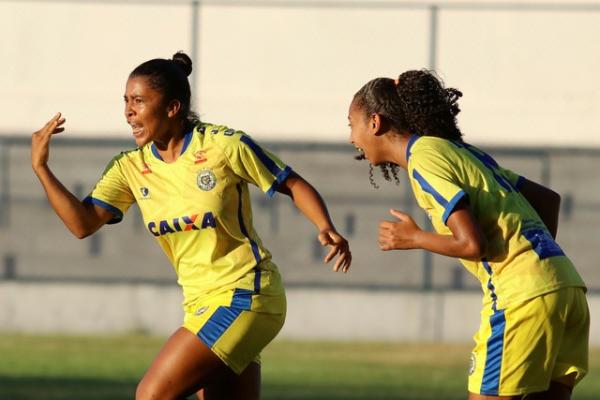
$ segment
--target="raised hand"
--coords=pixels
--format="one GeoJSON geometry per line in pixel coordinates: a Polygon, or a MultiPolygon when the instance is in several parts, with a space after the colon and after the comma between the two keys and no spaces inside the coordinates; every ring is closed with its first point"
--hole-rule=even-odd
{"type": "Polygon", "coordinates": [[[39,130],[32,134],[31,158],[32,167],[36,172],[39,168],[47,166],[49,156],[49,145],[52,135],[65,131],[63,126],[65,119],[61,117],[61,113],[59,112],[39,130]]]}
{"type": "Polygon", "coordinates": [[[327,263],[333,259],[337,254],[339,256],[333,267],[333,271],[336,272],[341,268],[344,273],[348,272],[352,261],[352,257],[347,240],[335,231],[330,229],[328,230],[321,231],[318,236],[319,242],[324,246],[331,246],[330,250],[324,259],[324,262],[327,263]]]}

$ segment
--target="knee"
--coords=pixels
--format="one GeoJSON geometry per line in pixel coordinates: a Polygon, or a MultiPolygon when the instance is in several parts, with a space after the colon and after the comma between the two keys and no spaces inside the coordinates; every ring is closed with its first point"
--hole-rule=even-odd
{"type": "Polygon", "coordinates": [[[171,399],[171,397],[155,383],[147,379],[142,379],[137,386],[135,396],[135,400],[163,400],[171,399]]]}

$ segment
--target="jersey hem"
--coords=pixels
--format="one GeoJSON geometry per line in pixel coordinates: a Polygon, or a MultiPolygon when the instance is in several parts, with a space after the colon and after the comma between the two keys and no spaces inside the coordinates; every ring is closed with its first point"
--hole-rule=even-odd
{"type": "Polygon", "coordinates": [[[88,196],[83,201],[84,204],[93,204],[105,209],[113,214],[115,216],[111,220],[106,223],[108,224],[115,224],[120,222],[123,218],[123,214],[121,210],[114,206],[108,203],[94,197],[88,196]]]}
{"type": "Polygon", "coordinates": [[[522,303],[533,299],[537,297],[551,293],[561,289],[574,287],[575,288],[581,288],[585,291],[587,291],[587,287],[585,285],[577,284],[559,284],[539,291],[533,292],[534,293],[523,298],[518,298],[507,303],[505,302],[497,302],[496,304],[498,310],[503,310],[520,305],[522,303]]]}

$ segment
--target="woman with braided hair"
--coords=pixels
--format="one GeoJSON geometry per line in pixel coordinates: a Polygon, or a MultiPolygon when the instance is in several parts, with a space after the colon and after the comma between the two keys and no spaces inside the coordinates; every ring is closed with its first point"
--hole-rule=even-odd
{"type": "Polygon", "coordinates": [[[589,314],[585,294],[585,285],[570,261],[556,242],[560,196],[551,190],[503,168],[489,155],[464,141],[456,120],[459,109],[457,102],[462,93],[455,89],[446,88],[430,70],[406,71],[397,79],[377,78],[364,85],[355,95],[349,109],[350,141],[360,152],[358,158],[368,160],[372,166],[380,166],[389,181],[391,173],[397,180],[398,167],[406,170],[417,202],[430,218],[435,232],[422,230],[408,214],[395,210],[389,211],[397,220],[380,222],[378,243],[381,250],[423,249],[459,259],[469,271],[479,279],[484,294],[479,331],[475,335],[468,382],[469,399],[522,399],[569,400],[572,389],[586,374],[588,367],[589,314]]]}
{"type": "Polygon", "coordinates": [[[347,240],[337,233],[322,197],[312,186],[275,156],[260,146],[244,132],[200,121],[190,109],[190,86],[187,78],[192,70],[192,61],[185,53],[177,53],[170,59],[152,59],[141,64],[130,73],[124,93],[124,113],[138,147],[114,157],[87,198],[81,201],[71,194],[52,173],[48,165],[49,145],[53,135],[62,131],[65,120],[59,113],[32,136],[31,164],[46,192],[50,204],[72,233],[80,238],[90,235],[106,224],[119,222],[133,203],[138,203],[147,229],[165,252],[177,275],[177,281],[183,290],[185,316],[182,326],[168,339],[138,386],[135,398],[139,400],[176,400],[197,392],[199,399],[232,399],[255,400],[260,398],[260,352],[281,330],[286,314],[286,297],[278,269],[253,227],[248,184],[256,185],[270,197],[279,192],[288,196],[317,229],[317,237],[322,245],[330,247],[325,263],[338,256],[333,269],[347,272],[352,262],[347,240]]]}

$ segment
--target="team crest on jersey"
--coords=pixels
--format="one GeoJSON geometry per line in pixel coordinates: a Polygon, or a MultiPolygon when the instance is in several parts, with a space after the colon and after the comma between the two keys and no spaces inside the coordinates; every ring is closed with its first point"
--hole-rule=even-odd
{"type": "Polygon", "coordinates": [[[198,173],[197,178],[197,184],[199,188],[205,191],[209,191],[213,189],[216,185],[217,180],[215,174],[210,170],[203,170],[198,173]]]}
{"type": "Polygon", "coordinates": [[[141,187],[140,189],[141,199],[150,199],[150,192],[148,188],[146,187],[141,187]]]}
{"type": "Polygon", "coordinates": [[[471,375],[475,372],[476,366],[476,355],[475,353],[471,353],[470,360],[469,375],[471,375]]]}

